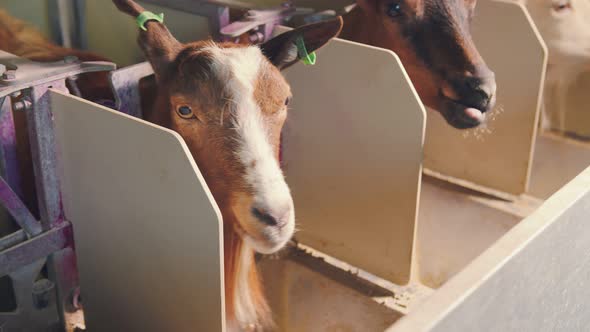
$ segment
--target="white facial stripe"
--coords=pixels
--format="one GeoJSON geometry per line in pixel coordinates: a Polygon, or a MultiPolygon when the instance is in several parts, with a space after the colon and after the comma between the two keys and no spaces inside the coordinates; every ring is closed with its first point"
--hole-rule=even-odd
{"type": "Polygon", "coordinates": [[[256,47],[232,48],[224,49],[213,47],[209,51],[213,53],[214,67],[229,91],[235,108],[234,124],[240,141],[240,149],[236,152],[246,169],[246,181],[255,189],[255,204],[260,204],[265,209],[288,209],[292,204],[289,188],[286,184],[270,143],[268,130],[264,125],[261,109],[254,99],[255,82],[268,64],[263,61],[263,56],[260,50],[256,47]]]}

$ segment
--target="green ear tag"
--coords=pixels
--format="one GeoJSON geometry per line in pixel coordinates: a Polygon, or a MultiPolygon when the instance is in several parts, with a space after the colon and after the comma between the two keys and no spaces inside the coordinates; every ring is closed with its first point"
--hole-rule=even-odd
{"type": "Polygon", "coordinates": [[[313,51],[310,55],[307,51],[304,41],[302,37],[298,37],[296,40],[296,45],[298,50],[298,54],[299,58],[303,61],[304,64],[309,65],[314,65],[316,62],[317,55],[313,51]]]}
{"type": "Polygon", "coordinates": [[[153,12],[148,11],[144,11],[136,18],[136,22],[139,27],[140,28],[145,31],[147,31],[147,29],[144,24],[151,20],[154,20],[160,23],[163,23],[164,19],[164,17],[163,13],[158,14],[154,14],[153,12]]]}

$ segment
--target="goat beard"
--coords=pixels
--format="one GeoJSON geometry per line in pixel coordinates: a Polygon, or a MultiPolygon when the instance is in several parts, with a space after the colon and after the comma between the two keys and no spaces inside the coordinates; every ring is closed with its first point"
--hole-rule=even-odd
{"type": "Polygon", "coordinates": [[[231,223],[224,223],[224,243],[225,297],[226,317],[227,327],[229,331],[260,331],[272,328],[273,324],[270,309],[266,301],[262,287],[261,281],[255,261],[254,251],[242,238],[236,231],[231,223]]]}

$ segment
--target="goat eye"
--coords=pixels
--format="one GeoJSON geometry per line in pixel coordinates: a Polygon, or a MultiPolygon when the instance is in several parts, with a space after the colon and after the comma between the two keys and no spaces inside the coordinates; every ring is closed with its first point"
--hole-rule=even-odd
{"type": "Polygon", "coordinates": [[[288,106],[291,101],[292,97],[287,97],[285,101],[285,106],[288,106]]]}
{"type": "Polygon", "coordinates": [[[389,4],[387,7],[387,15],[391,17],[399,17],[397,16],[401,15],[401,4],[396,2],[389,4]]]}
{"type": "Polygon", "coordinates": [[[557,12],[561,12],[571,8],[571,4],[570,2],[566,0],[567,1],[560,1],[553,3],[553,10],[557,12]]]}
{"type": "Polygon", "coordinates": [[[184,105],[179,107],[178,107],[177,111],[180,117],[187,119],[193,118],[194,116],[192,109],[188,106],[184,105]]]}

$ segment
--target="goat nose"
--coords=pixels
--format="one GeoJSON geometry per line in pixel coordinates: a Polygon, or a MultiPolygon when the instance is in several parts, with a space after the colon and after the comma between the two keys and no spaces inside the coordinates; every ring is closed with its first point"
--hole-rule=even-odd
{"type": "Polygon", "coordinates": [[[483,112],[489,111],[494,105],[494,96],[496,92],[496,85],[493,73],[483,76],[476,76],[464,77],[455,82],[455,89],[460,98],[460,102],[467,106],[475,108],[483,112]]]}
{"type": "Polygon", "coordinates": [[[270,226],[275,226],[282,227],[286,225],[289,220],[290,210],[288,209],[284,210],[280,210],[280,212],[272,212],[268,210],[256,207],[252,207],[252,214],[259,220],[263,223],[270,226]]]}

